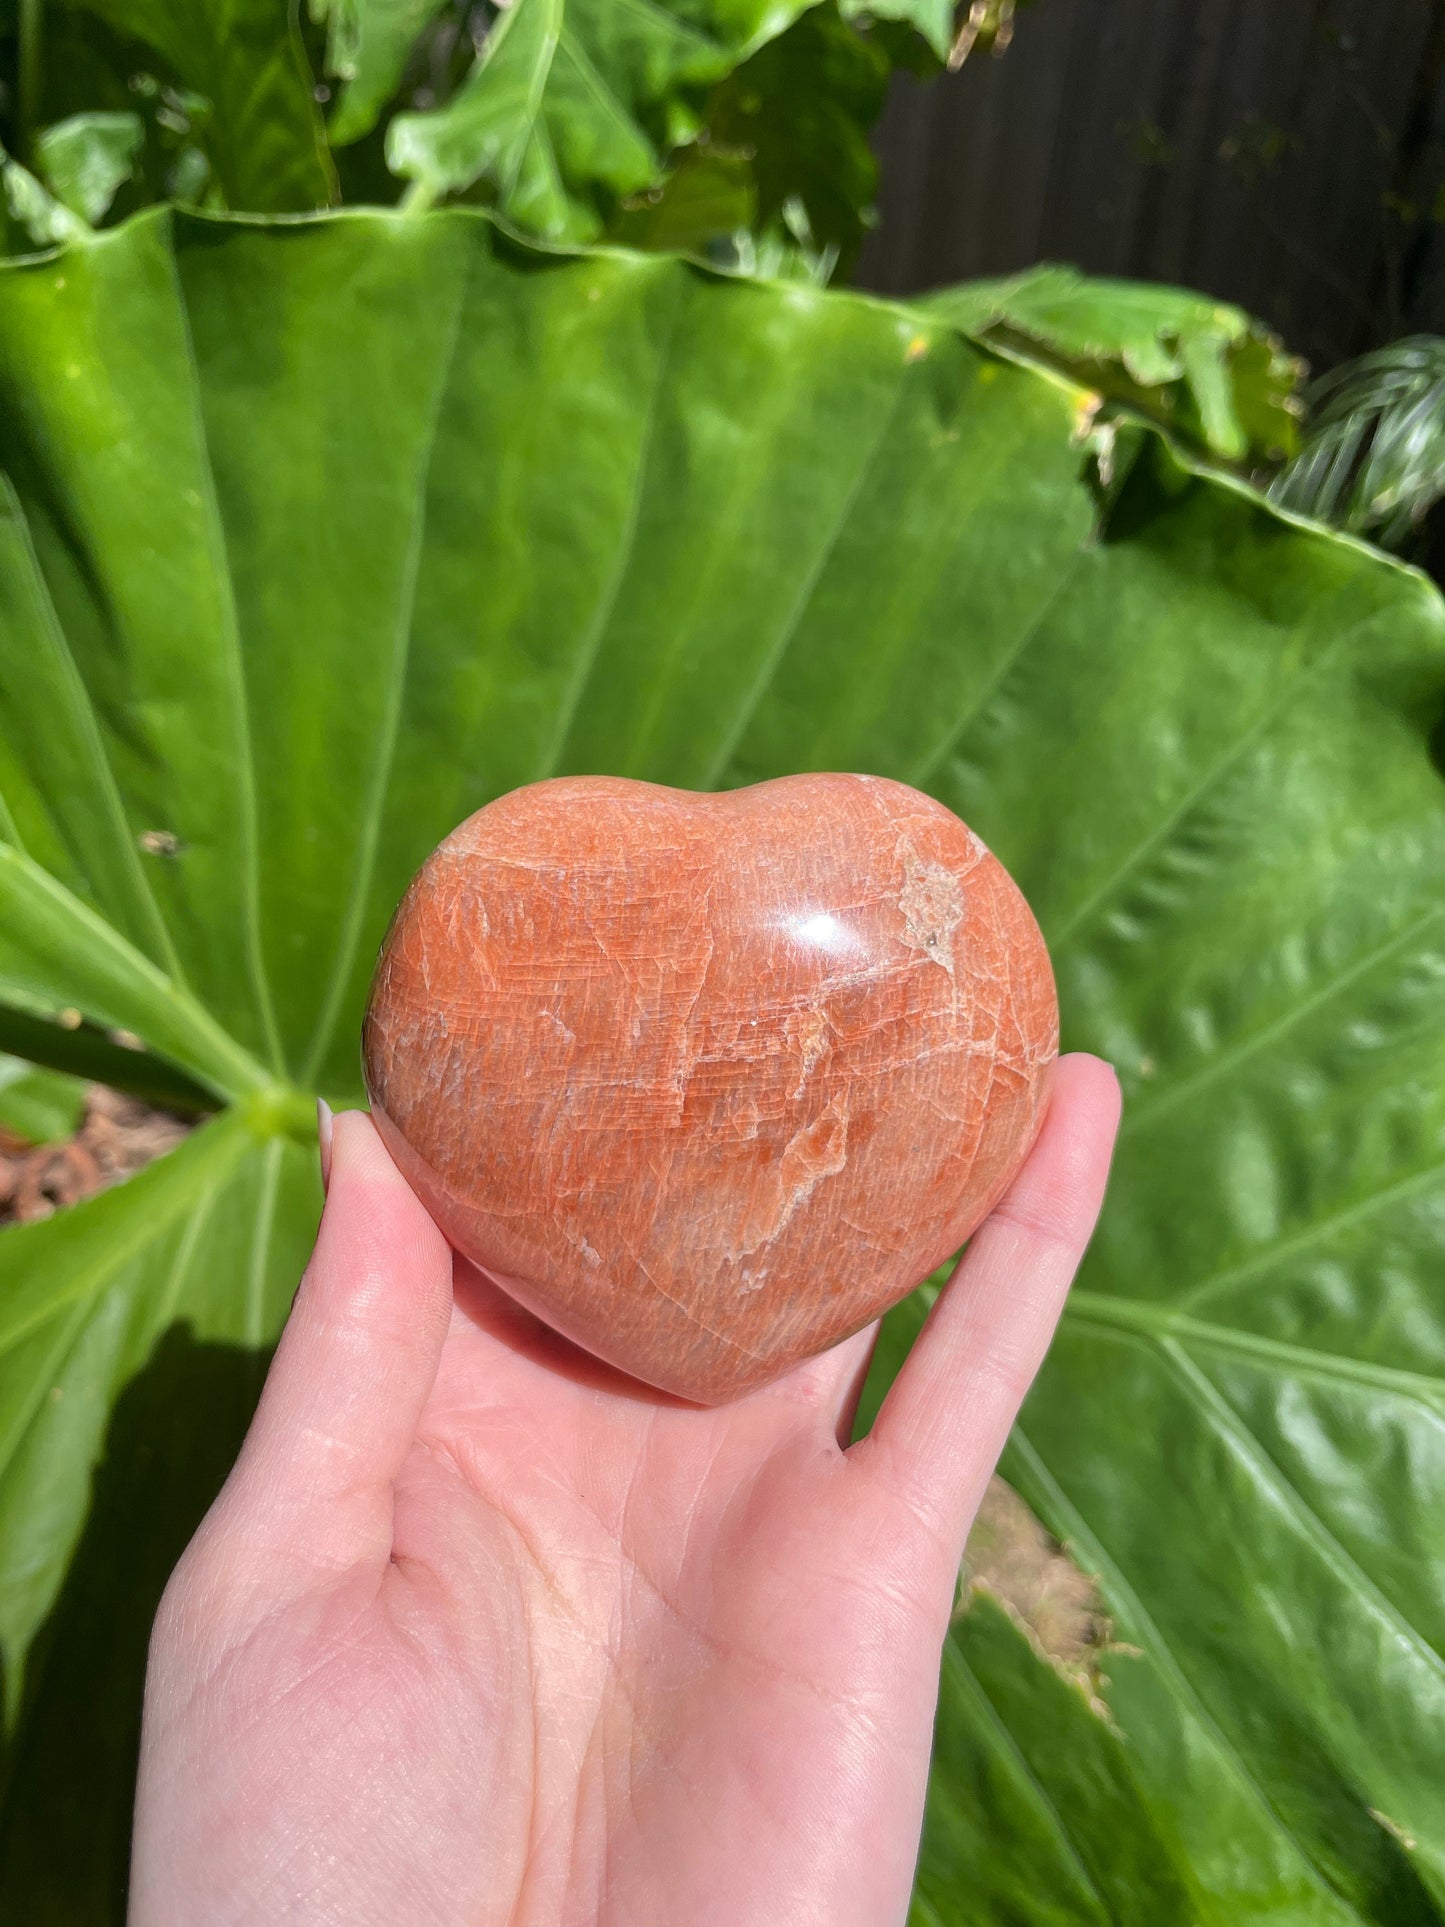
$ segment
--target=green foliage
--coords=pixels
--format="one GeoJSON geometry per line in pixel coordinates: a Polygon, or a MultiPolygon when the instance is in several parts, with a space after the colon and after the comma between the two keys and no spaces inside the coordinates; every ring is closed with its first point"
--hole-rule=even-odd
{"type": "Polygon", "coordinates": [[[96,226],[107,213],[120,186],[131,177],[144,137],[143,123],[136,113],[96,113],[75,115],[42,131],[35,142],[39,171],[56,198],[89,226],[96,226]]]}
{"type": "Polygon", "coordinates": [[[818,278],[827,280],[837,266],[850,267],[870,225],[878,170],[866,136],[883,107],[890,67],[881,45],[852,31],[831,5],[807,11],[788,32],[761,49],[719,88],[709,106],[708,125],[713,142],[748,158],[758,197],[754,226],[765,254],[760,261],[740,263],[773,272],[794,243],[814,262],[818,278]]]}
{"type": "Polygon", "coordinates": [[[0,167],[8,226],[9,252],[24,252],[81,238],[105,216],[122,184],[132,176],[145,133],[140,117],[130,113],[77,114],[44,130],[35,140],[38,176],[0,150],[0,167]]]}
{"type": "Polygon", "coordinates": [[[340,201],[423,205],[448,196],[491,206],[514,228],[553,241],[615,240],[702,253],[721,264],[821,279],[852,259],[871,219],[876,169],[866,141],[894,62],[933,68],[949,45],[953,0],[893,0],[881,10],[829,0],[511,0],[314,0],[304,22],[289,0],[67,0],[51,9],[23,11],[9,53],[11,181],[12,253],[55,242],[159,200],[258,213],[316,210],[340,201]]]}
{"type": "MultiPolygon", "coordinates": [[[[1005,1470],[1099,1583],[1119,1642],[1092,1706],[980,1606],[951,1637],[916,1918],[989,1927],[1080,1921],[1403,1927],[1445,1919],[1445,910],[1445,794],[1429,748],[1445,699],[1445,610],[1423,578],[1326,530],[1300,527],[1143,429],[1117,442],[1107,511],[1077,430],[1085,389],[975,347],[937,313],[716,274],[653,255],[532,252],[465,210],[274,223],[160,215],[0,274],[0,462],[12,483],[0,550],[0,1046],[140,1084],[184,1076],[218,1114],[141,1176],[45,1223],[0,1233],[0,1618],[8,1744],[0,1913],[30,1922],[103,1920],[119,1906],[144,1629],[164,1575],[228,1459],[307,1250],[318,1208],[310,1093],[358,1101],[357,1027],[375,946],[411,870],[442,833],[493,794],[557,771],[604,770],[701,788],[816,767],[874,771],[922,784],[978,827],[1028,891],[1055,956],[1067,1037],[1120,1067],[1127,1115],[1103,1226],[1005,1470]],[[145,1040],[145,1055],[103,1049],[117,1026],[145,1040]]],[[[877,1371],[885,1380],[920,1311],[912,1300],[887,1322],[877,1371]]]]}
{"type": "Polygon", "coordinates": [[[447,104],[428,113],[400,115],[391,125],[386,146],[392,171],[416,180],[429,200],[486,179],[495,206],[511,223],[551,239],[590,240],[602,233],[608,209],[619,200],[654,187],[663,175],[663,150],[692,140],[701,125],[694,102],[801,11],[802,0],[747,0],[721,7],[716,0],[682,0],[666,9],[627,0],[517,0],[493,27],[471,75],[447,104]]]}
{"type": "Polygon", "coordinates": [[[982,341],[1059,369],[1100,398],[1146,416],[1222,462],[1249,467],[1277,463],[1297,446],[1301,364],[1285,352],[1278,340],[1242,311],[1190,292],[1157,285],[1084,277],[1071,268],[1045,265],[1013,277],[962,284],[931,297],[927,306],[982,341]]]}
{"type": "Polygon", "coordinates": [[[342,94],[327,123],[327,134],[333,148],[345,146],[369,133],[399,90],[414,47],[447,5],[447,0],[312,0],[312,16],[328,26],[324,69],[343,83],[342,94]]]}
{"type": "Polygon", "coordinates": [[[843,18],[851,22],[891,22],[908,28],[916,33],[938,61],[947,60],[953,39],[955,7],[952,0],[840,0],[840,10],[843,18]]]}
{"type": "Polygon", "coordinates": [[[729,149],[716,149],[709,142],[694,144],[660,187],[624,202],[609,224],[608,240],[629,247],[651,251],[684,253],[725,266],[736,265],[749,247],[755,247],[759,200],[750,155],[729,149]]]}
{"type": "Polygon", "coordinates": [[[71,1135],[81,1120],[85,1099],[84,1082],[55,1071],[40,1069],[22,1059],[0,1054],[0,1129],[35,1144],[63,1140],[71,1135]]]}
{"type": "MultiPolygon", "coordinates": [[[[288,0],[73,0],[70,23],[47,24],[46,31],[87,36],[94,20],[110,31],[115,56],[131,51],[142,69],[200,108],[196,140],[223,206],[262,213],[307,210],[327,205],[335,196],[335,179],[313,94],[314,81],[288,0]]],[[[77,83],[66,62],[45,65],[45,92],[66,96],[77,83]]],[[[78,100],[64,107],[65,114],[100,104],[78,100]]],[[[133,71],[121,66],[128,86],[133,71]]]]}
{"type": "Polygon", "coordinates": [[[1370,537],[1391,550],[1408,550],[1417,538],[1430,508],[1445,495],[1445,338],[1414,335],[1340,366],[1312,385],[1306,396],[1310,414],[1302,448],[1271,486],[1272,498],[1283,507],[1370,537]]]}
{"type": "Polygon", "coordinates": [[[881,46],[849,29],[832,3],[809,7],[784,34],[766,44],[714,90],[705,109],[703,134],[660,188],[626,202],[608,226],[610,240],[694,254],[721,266],[782,278],[797,276],[823,282],[851,265],[870,225],[878,170],[866,135],[883,106],[890,66],[881,46]]]}
{"type": "Polygon", "coordinates": [[[7,238],[12,252],[23,252],[32,246],[45,247],[72,240],[85,232],[86,223],[60,201],[28,170],[0,149],[0,182],[3,186],[7,238]]]}
{"type": "MultiPolygon", "coordinates": [[[[1188,1857],[1154,1788],[1140,1778],[1133,1750],[1087,1687],[1037,1659],[1024,1636],[985,1590],[971,1593],[944,1646],[937,1741],[913,1913],[913,1927],[953,1921],[1070,1923],[1068,1927],[1115,1927],[1120,1921],[1144,1927],[1191,1927],[1209,1917],[1209,1899],[1196,1887],[1188,1857]]],[[[1110,1671],[1123,1672],[1137,1663],[1129,1654],[1108,1654],[1110,1671]]]]}

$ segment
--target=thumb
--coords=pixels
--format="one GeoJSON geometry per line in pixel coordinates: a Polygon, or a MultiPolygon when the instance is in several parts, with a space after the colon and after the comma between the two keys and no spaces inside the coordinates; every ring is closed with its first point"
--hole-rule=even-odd
{"type": "MultiPolygon", "coordinates": [[[[441,1234],[390,1159],[368,1115],[350,1111],[334,1118],[327,1199],[315,1250],[304,1275],[238,1462],[218,1510],[258,1550],[330,1570],[390,1554],[392,1486],[410,1448],[434,1381],[451,1313],[451,1254],[441,1234]]],[[[323,1112],[323,1157],[328,1114],[323,1112]]]]}

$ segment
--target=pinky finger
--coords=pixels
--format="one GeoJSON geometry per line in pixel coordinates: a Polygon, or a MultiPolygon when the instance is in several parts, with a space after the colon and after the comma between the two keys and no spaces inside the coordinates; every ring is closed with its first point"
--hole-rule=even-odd
{"type": "Polygon", "coordinates": [[[962,1554],[963,1542],[1023,1398],[1040,1366],[1101,1206],[1121,1106],[1117,1079],[1104,1061],[1078,1053],[1060,1060],[1046,1120],[1032,1154],[1009,1191],[977,1233],[937,1303],[887,1395],[869,1437],[852,1449],[854,1457],[907,1499],[952,1553],[962,1554]]]}

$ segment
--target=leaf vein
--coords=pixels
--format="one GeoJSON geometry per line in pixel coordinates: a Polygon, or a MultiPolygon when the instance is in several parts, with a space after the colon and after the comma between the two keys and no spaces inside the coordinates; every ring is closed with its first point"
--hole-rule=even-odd
{"type": "Polygon", "coordinates": [[[1171,1084],[1161,1086],[1142,1104],[1127,1109],[1120,1136],[1132,1133],[1146,1121],[1159,1117],[1212,1081],[1267,1046],[1420,936],[1445,914],[1445,905],[1436,904],[1418,918],[1281,1014],[1269,1024],[1209,1058],[1197,1071],[1171,1084]]]}
{"type": "Polygon", "coordinates": [[[1300,1531],[1342,1586],[1360,1599],[1372,1616],[1383,1623],[1445,1687],[1445,1659],[1380,1589],[1266,1449],[1248,1424],[1174,1339],[1160,1338],[1155,1341],[1199,1412],[1218,1435],[1229,1442],[1260,1483],[1270,1489],[1293,1516],[1300,1531]]]}
{"type": "Polygon", "coordinates": [[[1082,564],[1086,551],[1080,547],[1061,571],[1056,582],[1025,626],[1017,641],[1005,651],[979,693],[949,730],[944,738],[904,780],[918,788],[924,788],[940,767],[955,750],[968,730],[983,712],[991,699],[1046,627],[1049,618],[1067,591],[1082,564]]]}
{"type": "Polygon", "coordinates": [[[1066,1495],[1038,1451],[1028,1439],[1021,1424],[1016,1424],[1010,1442],[1046,1497],[1046,1506],[1065,1527],[1067,1536],[1084,1554],[1085,1564],[1105,1582],[1105,1592],[1116,1600],[1176,1699],[1198,1723],[1221,1759],[1249,1794],[1260,1811],[1289,1844],[1316,1888],[1364,1927],[1369,1927],[1363,1915],[1333,1884],[1273,1802],[1234,1740],[1224,1731],[1145,1606],[1074,1503],[1066,1495]]]}
{"type": "MultiPolygon", "coordinates": [[[[515,193],[525,161],[529,139],[544,147],[547,164],[561,185],[549,142],[539,131],[542,103],[561,34],[562,0],[549,0],[548,19],[542,42],[543,55],[537,63],[530,83],[523,116],[524,127],[531,131],[517,145],[515,162],[508,174],[503,189],[503,202],[509,202],[515,193]]],[[[485,70],[491,52],[499,50],[503,34],[499,31],[488,53],[483,55],[478,75],[485,70]]],[[[503,29],[522,16],[521,6],[516,6],[504,16],[503,29]]]]}
{"type": "Polygon", "coordinates": [[[1095,1899],[1103,1919],[1117,1926],[1117,1916],[1084,1859],[1065,1821],[1017,1739],[954,1641],[949,1639],[944,1650],[957,1674],[961,1674],[966,1685],[1021,1777],[1051,1832],[1055,1835],[1066,1860],[1095,1899]]]}
{"type": "Polygon", "coordinates": [[[647,482],[647,471],[663,385],[680,319],[686,283],[679,269],[673,268],[674,297],[639,438],[637,456],[613,566],[579,644],[577,657],[560,705],[552,738],[534,780],[542,780],[555,774],[564,755],[567,740],[587,686],[594,671],[630,565],[647,482]]]}
{"type": "Polygon", "coordinates": [[[713,790],[721,780],[750,723],[799,632],[816,590],[874,471],[896,417],[907,383],[901,372],[892,399],[814,559],[804,575],[784,622],[741,700],[740,706],[700,784],[701,789],[713,790]]]}
{"type": "Polygon", "coordinates": [[[1445,1160],[1440,1160],[1372,1193],[1369,1197],[1321,1217],[1292,1237],[1274,1242],[1243,1263],[1220,1270],[1185,1291],[1177,1301],[1179,1310],[1190,1310],[1238,1283],[1272,1269],[1343,1228],[1366,1220],[1382,1209],[1438,1181],[1445,1172],[1445,1160]]]}
{"type": "Polygon", "coordinates": [[[1439,1414],[1440,1401],[1445,1397],[1445,1380],[1397,1367],[1372,1363],[1184,1315],[1165,1305],[1113,1297],[1084,1290],[1074,1290],[1067,1301],[1065,1315],[1068,1322],[1136,1333],[1152,1339],[1175,1338],[1182,1343],[1226,1353],[1293,1370],[1303,1375],[1352,1383],[1419,1403],[1439,1414]]]}
{"type": "Polygon", "coordinates": [[[563,26],[559,31],[557,53],[571,60],[580,81],[602,112],[624,136],[635,143],[650,145],[634,117],[609,85],[590,57],[582,40],[563,26]]]}
{"type": "Polygon", "coordinates": [[[220,656],[233,706],[238,753],[236,771],[242,863],[241,889],[244,949],[271,1065],[278,1073],[284,1068],[284,1056],[261,938],[259,851],[259,814],[252,754],[248,687],[230,561],[202,400],[200,367],[174,244],[166,250],[190,381],[189,392],[197,447],[206,539],[218,592],[220,623],[220,656]]]}
{"type": "MultiPolygon", "coordinates": [[[[145,1249],[163,1230],[151,1195],[145,1212],[135,1209],[119,1220],[126,1235],[112,1236],[41,1308],[19,1317],[0,1331],[0,1359],[71,1304],[92,1299],[105,1285],[108,1279],[145,1249]]],[[[150,1169],[159,1170],[172,1159],[190,1157],[199,1167],[195,1175],[206,1173],[208,1191],[218,1180],[207,1168],[213,1162],[221,1166],[221,1176],[232,1168],[246,1127],[235,1112],[204,1126],[204,1148],[193,1154],[186,1145],[172,1151],[150,1169]]],[[[98,1208],[113,1192],[71,1208],[78,1211],[98,1208]]],[[[1,1234],[0,1239],[26,1235],[30,1227],[15,1227],[1,1234]]],[[[128,1184],[144,1183],[147,1172],[127,1180],[128,1184]]]]}
{"type": "Polygon", "coordinates": [[[105,815],[119,840],[122,861],[148,911],[164,969],[182,987],[187,981],[149,873],[142,863],[90,692],[58,617],[36,555],[24,513],[8,478],[0,478],[0,485],[12,508],[12,520],[27,568],[32,599],[62,677],[69,690],[94,769],[105,815]]]}
{"type": "Polygon", "coordinates": [[[1317,678],[1349,642],[1354,641],[1370,624],[1363,620],[1341,630],[1320,654],[1291,673],[1241,736],[1207,767],[1202,776],[1100,885],[1048,936],[1051,948],[1060,948],[1112,897],[1116,895],[1123,882],[1146,861],[1245,755],[1289,707],[1301,685],[1317,678]]]}
{"type": "Polygon", "coordinates": [[[247,1285],[245,1332],[247,1344],[257,1349],[266,1337],[265,1286],[284,1141],[277,1137],[267,1145],[264,1155],[247,1285]]]}
{"type": "Polygon", "coordinates": [[[473,257],[468,249],[458,278],[456,299],[439,368],[425,440],[419,454],[412,524],[408,539],[377,749],[357,843],[353,881],[341,922],[335,961],[301,1074],[307,1085],[315,1082],[332,1037],[356,959],[380,838],[380,831],[398,739],[414,627],[421,555],[425,537],[427,495],[443,406],[455,364],[473,257]]]}

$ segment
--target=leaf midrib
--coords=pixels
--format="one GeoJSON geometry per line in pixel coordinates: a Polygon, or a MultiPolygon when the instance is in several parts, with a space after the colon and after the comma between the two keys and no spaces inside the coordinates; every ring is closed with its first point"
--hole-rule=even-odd
{"type": "Polygon", "coordinates": [[[1200,1320],[1167,1305],[1076,1288],[1067,1299],[1064,1322],[1141,1332],[1161,1342],[1169,1338],[1229,1353],[1310,1376],[1336,1379],[1421,1402],[1445,1418],[1445,1379],[1256,1334],[1241,1327],[1200,1320]]]}
{"type": "Polygon", "coordinates": [[[119,967],[141,979],[172,1015],[182,1020],[177,1028],[188,1033],[193,1045],[188,1060],[163,1043],[163,1054],[175,1058],[219,1095],[232,1098],[270,1088],[273,1081],[267,1070],[185,989],[164,974],[150,958],[133,946],[110,921],[70,891],[50,872],[13,845],[0,845],[0,866],[7,862],[20,865],[30,886],[63,907],[65,915],[86,926],[99,953],[107,954],[119,967]]]}
{"type": "Polygon", "coordinates": [[[248,685],[228,549],[204,413],[200,368],[176,250],[173,244],[166,249],[179,328],[189,375],[188,392],[199,465],[205,538],[218,586],[218,610],[221,620],[221,661],[232,702],[238,754],[236,766],[243,868],[241,895],[244,947],[257,1010],[272,1069],[278,1076],[284,1073],[285,1056],[261,938],[258,801],[255,787],[248,685]]]}
{"type": "Polygon", "coordinates": [[[1254,1481],[1272,1490],[1278,1503],[1342,1588],[1354,1597],[1445,1686],[1445,1659],[1375,1582],[1275,1460],[1250,1426],[1190,1357],[1180,1333],[1147,1328],[1142,1321],[1098,1321],[1115,1336],[1147,1345],[1163,1360],[1185,1400],[1215,1435],[1245,1463],[1254,1481]]]}
{"type": "MultiPolygon", "coordinates": [[[[523,116],[524,136],[517,146],[516,157],[502,188],[502,204],[510,202],[521,176],[529,140],[537,140],[546,146],[548,162],[555,172],[555,159],[550,150],[550,143],[538,131],[541,105],[556,53],[563,25],[563,0],[544,0],[548,8],[547,24],[544,30],[541,56],[536,63],[523,116]]],[[[492,58],[500,54],[506,26],[521,16],[521,7],[515,5],[504,17],[503,32],[495,33],[490,49],[483,53],[477,73],[480,83],[492,58]]]]}

